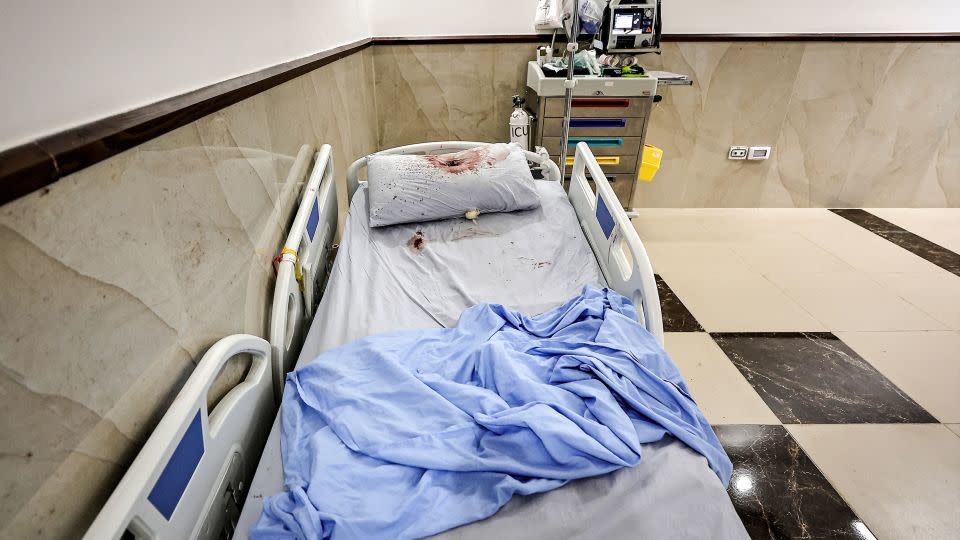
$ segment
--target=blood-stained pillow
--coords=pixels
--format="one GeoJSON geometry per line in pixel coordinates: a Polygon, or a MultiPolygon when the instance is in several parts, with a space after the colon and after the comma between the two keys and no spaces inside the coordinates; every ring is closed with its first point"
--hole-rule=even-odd
{"type": "Polygon", "coordinates": [[[403,223],[428,221],[455,217],[474,218],[482,213],[507,212],[540,207],[540,199],[523,150],[516,144],[491,144],[455,153],[438,155],[404,155],[374,154],[368,158],[368,190],[370,227],[377,227],[403,223]]]}

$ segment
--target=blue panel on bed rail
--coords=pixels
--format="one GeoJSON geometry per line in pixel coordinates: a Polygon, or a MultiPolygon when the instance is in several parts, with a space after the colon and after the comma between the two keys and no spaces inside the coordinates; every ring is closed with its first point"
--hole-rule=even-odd
{"type": "Polygon", "coordinates": [[[315,238],[315,234],[318,226],[319,220],[319,205],[318,200],[315,196],[312,209],[308,220],[307,227],[307,232],[312,243],[315,238]]]}
{"type": "Polygon", "coordinates": [[[204,452],[204,444],[201,417],[199,410],[169,460],[149,495],[148,499],[166,519],[170,519],[188,484],[204,452]]]}
{"type": "Polygon", "coordinates": [[[615,227],[615,223],[611,213],[608,208],[602,196],[598,192],[597,199],[597,205],[596,216],[601,228],[604,233],[605,237],[609,239],[615,227]]]}

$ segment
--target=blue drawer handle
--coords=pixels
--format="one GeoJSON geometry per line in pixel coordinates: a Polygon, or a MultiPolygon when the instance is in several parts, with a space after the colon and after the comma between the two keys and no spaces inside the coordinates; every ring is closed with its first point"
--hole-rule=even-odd
{"type": "Polygon", "coordinates": [[[590,147],[601,146],[623,146],[623,139],[621,138],[588,137],[570,137],[568,140],[568,146],[574,146],[580,142],[586,142],[590,147]]]}
{"type": "Polygon", "coordinates": [[[626,119],[608,118],[578,118],[576,119],[572,119],[570,125],[573,128],[607,128],[626,127],[626,119]]]}

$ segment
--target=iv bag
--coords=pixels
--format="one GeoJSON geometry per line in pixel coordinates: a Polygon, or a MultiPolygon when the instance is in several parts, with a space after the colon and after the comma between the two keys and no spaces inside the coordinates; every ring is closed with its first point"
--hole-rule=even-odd
{"type": "Polygon", "coordinates": [[[563,25],[562,6],[564,0],[539,0],[536,12],[534,26],[537,31],[548,31],[562,29],[563,25]]]}
{"type": "Polygon", "coordinates": [[[603,12],[593,0],[582,0],[579,7],[580,27],[580,34],[598,34],[603,17],[603,12]]]}

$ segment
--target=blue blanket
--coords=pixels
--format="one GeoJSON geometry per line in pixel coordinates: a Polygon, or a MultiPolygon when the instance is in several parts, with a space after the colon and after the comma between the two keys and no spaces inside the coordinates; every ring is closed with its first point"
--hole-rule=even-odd
{"type": "Polygon", "coordinates": [[[473,306],[463,313],[456,328],[396,332],[366,338],[327,352],[288,376],[282,403],[282,451],[287,491],[265,500],[263,513],[252,534],[252,538],[413,538],[426,536],[490,516],[516,494],[527,495],[557,488],[570,481],[640,464],[641,446],[670,434],[700,453],[726,486],[732,465],[668,355],[637,321],[637,312],[629,300],[610,290],[586,287],[580,296],[547,313],[530,318],[495,304],[473,306]]]}

